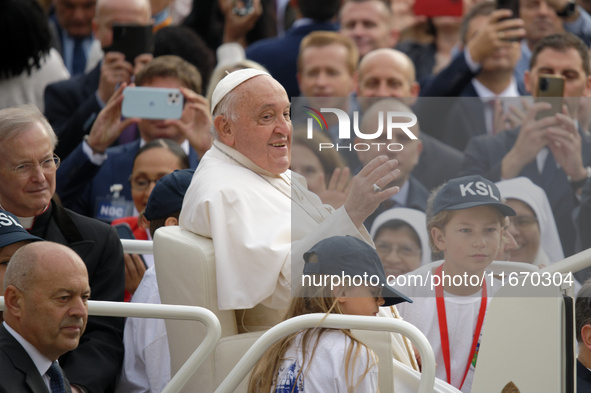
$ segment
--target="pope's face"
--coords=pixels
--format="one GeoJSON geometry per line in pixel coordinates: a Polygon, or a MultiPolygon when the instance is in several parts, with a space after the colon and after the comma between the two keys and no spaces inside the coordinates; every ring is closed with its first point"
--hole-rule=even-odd
{"type": "Polygon", "coordinates": [[[261,168],[274,174],[284,173],[290,167],[290,157],[292,130],[290,115],[290,102],[284,88],[273,78],[264,75],[255,77],[238,86],[235,91],[237,104],[234,110],[235,117],[226,117],[222,131],[218,128],[221,141],[227,145],[234,148],[244,155],[261,168]]]}

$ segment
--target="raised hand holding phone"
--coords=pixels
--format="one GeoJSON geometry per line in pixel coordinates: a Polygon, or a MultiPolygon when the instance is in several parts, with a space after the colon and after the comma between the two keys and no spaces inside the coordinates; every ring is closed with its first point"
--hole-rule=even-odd
{"type": "Polygon", "coordinates": [[[182,115],[184,100],[183,95],[179,89],[171,88],[144,87],[138,86],[136,87],[127,87],[123,92],[122,115],[129,118],[134,117],[145,119],[180,119],[182,115]]]}

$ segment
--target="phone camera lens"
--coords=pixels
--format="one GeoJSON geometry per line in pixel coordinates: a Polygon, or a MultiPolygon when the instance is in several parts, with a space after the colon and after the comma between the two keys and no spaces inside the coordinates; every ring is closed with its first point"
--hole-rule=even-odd
{"type": "Polygon", "coordinates": [[[541,78],[540,81],[539,86],[542,91],[546,91],[548,88],[548,80],[545,78],[541,78]]]}

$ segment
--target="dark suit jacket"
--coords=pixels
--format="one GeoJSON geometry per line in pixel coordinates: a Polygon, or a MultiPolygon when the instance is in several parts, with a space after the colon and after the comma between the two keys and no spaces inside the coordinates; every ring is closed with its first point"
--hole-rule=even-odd
{"type": "Polygon", "coordinates": [[[258,41],[247,47],[246,52],[246,57],[263,65],[275,79],[279,81],[286,90],[289,97],[296,97],[300,95],[300,92],[296,76],[297,72],[297,61],[300,43],[303,38],[311,32],[320,30],[337,31],[337,25],[330,23],[326,23],[316,22],[311,24],[301,26],[289,29],[284,36],[277,38],[270,38],[258,41]]]}
{"type": "Polygon", "coordinates": [[[383,212],[392,208],[401,207],[405,207],[419,210],[424,212],[427,206],[427,202],[429,195],[429,191],[416,179],[411,175],[408,180],[409,185],[409,189],[407,197],[406,205],[402,206],[399,205],[393,206],[391,198],[381,203],[378,207],[364,222],[365,227],[370,230],[373,223],[377,216],[383,212]]]}
{"type": "MultiPolygon", "coordinates": [[[[575,248],[575,252],[577,252],[591,248],[591,179],[587,179],[582,189],[580,204],[575,210],[574,216],[575,218],[575,224],[577,232],[577,240],[575,248]]],[[[591,277],[591,267],[586,268],[574,273],[575,278],[583,284],[587,279],[591,277]]]]}
{"type": "MultiPolygon", "coordinates": [[[[48,393],[50,392],[41,375],[26,351],[21,345],[6,329],[3,325],[0,325],[0,393],[48,393]]],[[[64,383],[67,393],[71,393],[71,389],[69,383],[62,370],[62,374],[64,378],[64,383]]]]}
{"type": "MultiPolygon", "coordinates": [[[[100,166],[93,165],[83,151],[81,143],[62,163],[57,173],[57,182],[56,192],[60,197],[63,205],[80,214],[91,217],[95,217],[99,199],[111,195],[110,188],[112,184],[121,184],[123,187],[120,196],[131,202],[131,189],[128,179],[132,172],[134,158],[140,147],[140,139],[126,144],[112,147],[107,150],[108,159],[100,166]]],[[[199,161],[197,153],[191,148],[189,154],[189,161],[192,168],[196,168],[199,161]]]]}
{"type": "MultiPolygon", "coordinates": [[[[82,216],[64,208],[52,201],[49,209],[36,218],[31,233],[44,239],[68,246],[79,255],[87,267],[92,300],[122,301],[124,289],[124,264],[121,243],[114,228],[97,220],[82,216]]],[[[124,354],[122,340],[124,323],[122,318],[92,316],[88,318],[87,327],[76,350],[67,353],[60,358],[60,363],[72,384],[84,386],[92,393],[112,392],[121,369],[124,354]]]]}
{"type": "MultiPolygon", "coordinates": [[[[455,57],[450,64],[438,74],[425,83],[424,87],[421,91],[421,97],[439,97],[430,99],[424,98],[419,100],[416,105],[420,115],[419,119],[422,129],[449,145],[463,152],[470,138],[479,135],[485,135],[487,131],[484,114],[485,106],[481,101],[471,81],[478,74],[470,71],[463,52],[455,57]],[[447,97],[458,97],[451,100],[447,97]]],[[[528,94],[518,82],[517,87],[520,95],[528,94]]]]}
{"type": "Polygon", "coordinates": [[[420,156],[419,161],[412,172],[412,176],[423,184],[427,190],[431,190],[452,178],[457,177],[463,160],[463,153],[452,147],[425,133],[421,133],[420,138],[423,144],[423,149],[420,156]]]}
{"type": "MultiPolygon", "coordinates": [[[[539,173],[535,159],[524,167],[518,176],[525,176],[545,191],[554,214],[565,256],[573,255],[576,234],[572,218],[575,207],[578,203],[564,171],[556,167],[553,155],[549,152],[543,174],[539,173]]],[[[501,172],[501,162],[503,158],[511,149],[515,143],[520,129],[514,129],[502,132],[494,136],[488,135],[477,136],[470,141],[464,153],[464,161],[459,175],[479,174],[495,182],[500,180],[501,172]]],[[[582,134],[582,146],[583,164],[587,166],[591,165],[591,140],[582,134]]]]}
{"type": "Polygon", "coordinates": [[[102,108],[96,98],[96,93],[99,85],[101,62],[92,70],[86,74],[77,75],[69,79],[47,85],[44,96],[45,104],[45,115],[55,131],[59,139],[55,152],[59,156],[64,159],[69,155],[89,132],[96,117],[102,108]]]}
{"type": "Polygon", "coordinates": [[[591,371],[584,366],[577,360],[577,393],[587,393],[591,392],[591,371]]]}

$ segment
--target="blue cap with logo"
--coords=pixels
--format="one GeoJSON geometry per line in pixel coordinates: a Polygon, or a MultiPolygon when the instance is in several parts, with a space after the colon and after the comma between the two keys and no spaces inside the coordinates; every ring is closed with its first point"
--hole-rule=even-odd
{"type": "Polygon", "coordinates": [[[305,263],[303,274],[308,275],[317,274],[328,275],[366,277],[368,278],[363,280],[364,284],[375,283],[376,277],[378,286],[382,288],[382,296],[385,302],[383,306],[389,306],[406,301],[412,303],[412,300],[388,284],[381,260],[375,249],[365,242],[352,236],[335,236],[320,241],[304,254],[305,263]],[[316,260],[311,262],[311,256],[316,255],[316,260]]]}
{"type": "Polygon", "coordinates": [[[501,194],[497,186],[489,180],[479,175],[470,175],[449,180],[436,194],[433,204],[433,216],[444,210],[458,210],[487,205],[495,207],[501,211],[505,216],[515,216],[516,212],[512,208],[501,202],[501,194]]]}
{"type": "Polygon", "coordinates": [[[17,217],[10,213],[0,209],[0,248],[22,241],[32,240],[33,241],[41,241],[44,240],[27,232],[18,221],[17,217]]]}
{"type": "Polygon", "coordinates": [[[153,220],[167,217],[176,212],[181,210],[184,196],[191,182],[195,169],[184,169],[182,170],[176,170],[158,180],[149,197],[147,205],[145,209],[144,216],[147,220],[153,220]]]}

